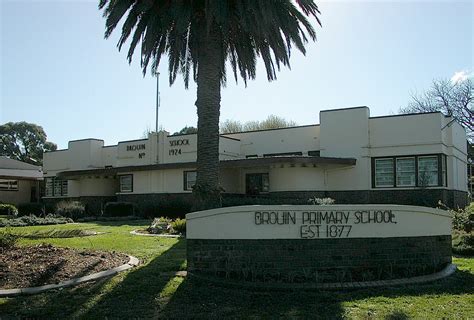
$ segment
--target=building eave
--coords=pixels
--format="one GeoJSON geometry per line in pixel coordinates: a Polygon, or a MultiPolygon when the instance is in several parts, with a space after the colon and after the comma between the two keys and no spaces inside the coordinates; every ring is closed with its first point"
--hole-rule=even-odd
{"type": "MultiPolygon", "coordinates": [[[[254,167],[276,164],[303,164],[307,165],[326,164],[345,166],[354,166],[356,163],[356,159],[352,158],[317,157],[307,156],[285,156],[283,157],[276,157],[258,158],[246,159],[224,160],[220,160],[220,168],[254,167]]],[[[115,167],[99,168],[80,170],[62,171],[57,174],[58,177],[67,178],[76,178],[80,176],[105,175],[114,175],[129,172],[155,170],[197,168],[197,162],[182,162],[180,163],[172,163],[132,166],[115,167]]]]}

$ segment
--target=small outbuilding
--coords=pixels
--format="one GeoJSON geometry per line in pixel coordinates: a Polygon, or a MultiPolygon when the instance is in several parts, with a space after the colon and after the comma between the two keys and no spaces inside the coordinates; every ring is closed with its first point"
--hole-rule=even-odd
{"type": "Polygon", "coordinates": [[[43,179],[43,173],[40,166],[33,165],[20,161],[8,158],[4,156],[0,156],[0,203],[6,203],[16,205],[23,203],[34,202],[38,202],[40,199],[40,184],[43,179]]]}

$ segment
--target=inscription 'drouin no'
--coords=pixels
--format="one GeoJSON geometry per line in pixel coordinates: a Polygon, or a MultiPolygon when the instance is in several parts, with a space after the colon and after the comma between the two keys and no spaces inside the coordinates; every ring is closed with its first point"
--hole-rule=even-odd
{"type": "Polygon", "coordinates": [[[290,211],[257,211],[254,215],[256,225],[299,225],[300,233],[300,237],[305,239],[318,238],[335,238],[348,237],[354,225],[365,224],[396,224],[394,213],[390,210],[370,210],[348,211],[341,211],[335,210],[333,211],[304,211],[300,212],[290,211]]]}

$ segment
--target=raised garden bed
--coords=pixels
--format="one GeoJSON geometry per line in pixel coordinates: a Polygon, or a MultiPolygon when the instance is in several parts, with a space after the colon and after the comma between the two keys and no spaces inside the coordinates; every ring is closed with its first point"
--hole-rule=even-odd
{"type": "Polygon", "coordinates": [[[125,254],[114,252],[81,250],[77,250],[66,248],[55,247],[49,244],[38,244],[40,245],[25,247],[15,247],[8,249],[0,249],[0,289],[7,289],[33,287],[57,283],[67,280],[114,268],[129,262],[129,257],[125,254]]]}

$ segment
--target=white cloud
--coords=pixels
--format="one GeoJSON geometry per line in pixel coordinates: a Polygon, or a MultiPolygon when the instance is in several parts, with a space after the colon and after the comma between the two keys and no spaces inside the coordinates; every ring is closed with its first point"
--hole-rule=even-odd
{"type": "Polygon", "coordinates": [[[451,82],[454,83],[462,82],[471,77],[474,75],[474,73],[471,72],[471,73],[465,70],[461,70],[463,71],[455,72],[454,74],[451,78],[451,82]]]}

